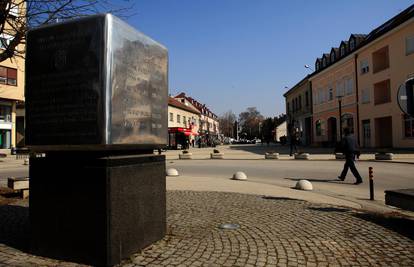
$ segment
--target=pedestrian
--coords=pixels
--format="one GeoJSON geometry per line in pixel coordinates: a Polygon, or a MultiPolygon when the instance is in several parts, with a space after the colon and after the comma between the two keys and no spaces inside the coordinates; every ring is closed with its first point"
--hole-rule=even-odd
{"type": "Polygon", "coordinates": [[[195,139],[192,139],[191,144],[192,142],[192,146],[194,149],[195,145],[195,139]]]}
{"type": "Polygon", "coordinates": [[[297,153],[297,146],[298,134],[296,130],[294,129],[293,129],[291,134],[290,137],[290,155],[291,157],[294,149],[295,153],[297,153]]]}
{"type": "Polygon", "coordinates": [[[345,162],[341,175],[337,177],[342,181],[344,181],[346,177],[348,170],[349,168],[356,179],[355,185],[361,184],[363,181],[361,176],[356,168],[355,163],[355,158],[357,155],[358,159],[360,154],[357,143],[354,136],[351,133],[349,128],[345,128],[344,131],[345,137],[342,139],[340,147],[342,151],[342,152],[345,156],[345,162]]]}

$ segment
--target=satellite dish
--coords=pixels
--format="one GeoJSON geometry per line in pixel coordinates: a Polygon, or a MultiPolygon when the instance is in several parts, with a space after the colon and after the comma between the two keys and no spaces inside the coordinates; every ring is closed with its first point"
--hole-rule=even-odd
{"type": "Polygon", "coordinates": [[[399,87],[397,97],[399,106],[403,113],[404,113],[409,116],[414,117],[414,78],[410,78],[403,84],[399,87]]]}

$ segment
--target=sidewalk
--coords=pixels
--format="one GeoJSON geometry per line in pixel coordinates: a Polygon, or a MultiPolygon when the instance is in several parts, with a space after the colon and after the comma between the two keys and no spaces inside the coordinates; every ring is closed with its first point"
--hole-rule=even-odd
{"type": "MultiPolygon", "coordinates": [[[[258,145],[228,145],[218,146],[215,148],[190,148],[189,150],[193,155],[193,159],[210,159],[210,154],[215,149],[219,150],[222,153],[224,153],[224,159],[265,160],[264,156],[266,152],[270,151],[279,153],[279,160],[293,160],[294,156],[289,156],[289,147],[285,146],[275,145],[273,144],[269,146],[257,144],[258,145]]],[[[300,152],[310,153],[310,160],[324,161],[329,160],[336,160],[332,148],[313,148],[298,148],[299,153],[300,152]]],[[[391,151],[395,154],[393,160],[382,160],[379,162],[414,164],[414,152],[404,151],[391,151]]],[[[168,160],[178,159],[180,153],[182,153],[182,150],[168,150],[163,152],[168,160]]],[[[371,151],[363,151],[359,160],[364,161],[375,161],[375,153],[371,151]]]]}

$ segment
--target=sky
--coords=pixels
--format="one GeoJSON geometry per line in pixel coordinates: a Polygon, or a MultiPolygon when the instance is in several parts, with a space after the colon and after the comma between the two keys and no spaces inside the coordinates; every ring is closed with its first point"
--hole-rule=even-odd
{"type": "MultiPolygon", "coordinates": [[[[231,109],[236,115],[250,107],[255,107],[266,117],[272,117],[285,113],[285,104],[283,94],[290,88],[311,72],[303,66],[308,63],[313,69],[315,60],[324,53],[329,53],[332,47],[338,47],[342,39],[347,41],[351,33],[368,33],[412,4],[413,0],[360,0],[336,1],[322,0],[318,1],[294,0],[129,0],[134,3],[133,14],[125,19],[128,23],[168,48],[169,54],[169,93],[173,95],[183,92],[208,106],[215,114],[220,115],[231,109]]],[[[125,0],[118,0],[121,4],[125,0]]]]}

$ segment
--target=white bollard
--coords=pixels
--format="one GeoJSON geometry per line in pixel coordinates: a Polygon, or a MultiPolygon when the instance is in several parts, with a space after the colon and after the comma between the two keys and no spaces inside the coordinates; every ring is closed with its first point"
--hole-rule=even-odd
{"type": "Polygon", "coordinates": [[[231,179],[236,180],[247,180],[247,175],[243,172],[240,171],[236,172],[234,175],[233,173],[233,178],[231,179]]]}
{"type": "Polygon", "coordinates": [[[301,190],[310,191],[314,190],[313,189],[312,183],[307,180],[301,180],[297,182],[295,188],[301,190]]]}
{"type": "Polygon", "coordinates": [[[168,170],[167,168],[166,175],[169,176],[173,177],[175,176],[179,176],[179,174],[177,170],[173,168],[169,168],[168,170]]]}

